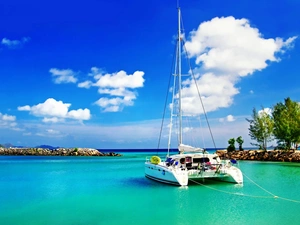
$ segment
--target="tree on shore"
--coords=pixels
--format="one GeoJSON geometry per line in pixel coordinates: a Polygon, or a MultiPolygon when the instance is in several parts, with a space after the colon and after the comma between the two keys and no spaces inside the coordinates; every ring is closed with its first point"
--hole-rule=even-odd
{"type": "Polygon", "coordinates": [[[239,150],[242,151],[243,150],[242,145],[244,142],[244,141],[240,135],[236,140],[236,142],[237,142],[239,146],[239,150]]]}
{"type": "Polygon", "coordinates": [[[291,147],[296,147],[300,140],[300,104],[297,102],[292,101],[289,97],[285,99],[284,98],[284,103],[277,103],[274,107],[272,114],[274,122],[274,130],[273,132],[278,144],[282,147],[281,148],[287,149],[291,149],[291,147]]]}
{"type": "Polygon", "coordinates": [[[254,140],[258,143],[250,143],[251,145],[258,146],[260,150],[261,149],[266,150],[267,148],[267,144],[268,142],[273,140],[273,131],[274,123],[272,117],[268,114],[266,109],[262,108],[262,110],[258,112],[255,108],[253,108],[252,119],[246,119],[250,124],[249,130],[249,134],[252,140],[254,140]]]}
{"type": "Polygon", "coordinates": [[[227,150],[228,152],[235,151],[235,139],[233,138],[229,139],[228,141],[229,147],[228,145],[227,150]]]}

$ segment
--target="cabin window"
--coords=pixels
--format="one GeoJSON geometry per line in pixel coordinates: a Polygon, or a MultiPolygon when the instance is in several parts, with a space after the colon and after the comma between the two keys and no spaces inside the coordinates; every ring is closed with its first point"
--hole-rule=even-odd
{"type": "Polygon", "coordinates": [[[205,157],[201,158],[193,158],[193,163],[206,163],[210,161],[209,158],[205,157]]]}
{"type": "Polygon", "coordinates": [[[186,157],[186,163],[191,163],[192,161],[192,157],[186,157]]]}

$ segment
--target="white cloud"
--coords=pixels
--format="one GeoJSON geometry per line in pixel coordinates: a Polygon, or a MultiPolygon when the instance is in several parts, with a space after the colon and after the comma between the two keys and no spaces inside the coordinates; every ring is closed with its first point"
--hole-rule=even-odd
{"type": "Polygon", "coordinates": [[[1,114],[0,112],[0,116],[3,121],[15,121],[16,119],[16,117],[11,115],[6,115],[8,114],[1,115],[1,114]]]}
{"type": "Polygon", "coordinates": [[[46,122],[60,122],[67,118],[78,120],[88,120],[91,118],[90,111],[89,109],[81,109],[73,110],[69,111],[70,103],[63,103],[62,101],[58,101],[52,98],[48,98],[44,103],[40,103],[36,105],[29,107],[31,106],[22,106],[17,108],[20,110],[28,110],[29,108],[30,113],[36,116],[40,116],[44,117],[43,121],[46,122]]]}
{"type": "Polygon", "coordinates": [[[93,84],[91,81],[83,81],[85,82],[78,83],[78,87],[83,88],[89,89],[93,84]]]}
{"type": "Polygon", "coordinates": [[[64,69],[60,70],[56,68],[51,68],[49,71],[52,75],[54,78],[54,82],[58,84],[63,83],[75,83],[77,82],[77,78],[75,76],[75,72],[69,69],[64,69]]]}
{"type": "Polygon", "coordinates": [[[68,112],[67,117],[68,118],[70,118],[78,120],[89,120],[91,117],[90,110],[86,108],[84,109],[72,110],[68,112]]]}
{"type": "Polygon", "coordinates": [[[17,123],[15,122],[13,122],[9,124],[11,128],[12,127],[16,127],[17,125],[17,123]]]}
{"type": "Polygon", "coordinates": [[[235,121],[235,120],[234,116],[230,115],[229,114],[226,118],[228,122],[232,122],[235,121]]]}
{"type": "Polygon", "coordinates": [[[40,103],[31,107],[31,112],[33,115],[40,116],[46,116],[61,117],[65,118],[68,112],[68,108],[72,105],[68,103],[64,103],[61,101],[56,101],[56,100],[52,98],[48,98],[44,103],[40,103]]]}
{"type": "Polygon", "coordinates": [[[53,134],[58,134],[61,132],[56,130],[50,129],[45,130],[48,132],[46,133],[53,134]]]}
{"type": "Polygon", "coordinates": [[[182,129],[183,133],[185,133],[189,132],[193,130],[193,127],[185,127],[182,129]]]}
{"type": "Polygon", "coordinates": [[[107,95],[106,97],[102,97],[94,103],[100,106],[104,112],[116,112],[121,111],[126,106],[130,106],[134,105],[134,101],[137,97],[137,93],[134,89],[143,87],[145,79],[143,78],[144,72],[140,71],[136,71],[132,74],[128,74],[122,70],[118,72],[110,74],[103,71],[103,70],[96,67],[92,67],[89,75],[94,77],[95,82],[87,81],[81,83],[77,86],[88,88],[92,86],[98,87],[98,93],[102,95],[107,95]]]}
{"type": "Polygon", "coordinates": [[[55,123],[62,122],[65,120],[63,118],[53,117],[48,118],[50,117],[44,117],[42,121],[46,123],[55,123]]]}
{"type": "Polygon", "coordinates": [[[122,98],[100,98],[99,100],[94,103],[100,106],[100,107],[104,109],[104,112],[115,112],[120,111],[120,105],[124,102],[122,98]]]}
{"type": "Polygon", "coordinates": [[[18,124],[14,121],[16,121],[16,116],[6,114],[2,114],[0,111],[0,127],[2,128],[6,128],[14,130],[15,130],[19,129],[17,127],[18,124]]]}
{"type": "Polygon", "coordinates": [[[32,108],[28,105],[24,105],[26,106],[19,106],[17,109],[20,111],[30,111],[30,108],[32,108]]]}
{"type": "Polygon", "coordinates": [[[219,122],[223,122],[222,123],[225,121],[228,122],[232,122],[236,120],[234,116],[232,115],[228,115],[224,118],[221,118],[220,117],[219,122]]]}
{"type": "MultiPolygon", "coordinates": [[[[224,17],[220,18],[215,18],[200,25],[197,30],[190,32],[188,40],[185,45],[189,55],[195,58],[195,62],[198,67],[193,71],[207,112],[216,110],[223,107],[228,107],[232,105],[234,96],[239,93],[239,89],[235,85],[244,77],[250,75],[267,67],[269,62],[280,62],[279,53],[284,53],[286,49],[292,48],[297,36],[291,37],[286,40],[279,38],[264,38],[258,29],[252,27],[247,19],[236,19],[233,17],[224,17]]],[[[183,101],[187,100],[187,104],[183,105],[183,110],[189,113],[196,114],[201,113],[201,109],[195,107],[200,104],[194,104],[200,100],[196,100],[198,95],[196,86],[191,78],[184,82],[183,92],[183,101]]]]}
{"type": "Polygon", "coordinates": [[[198,95],[197,87],[198,86],[199,91],[200,91],[203,103],[207,112],[216,110],[221,107],[228,107],[232,104],[233,100],[233,96],[239,93],[238,89],[234,87],[233,83],[230,79],[232,78],[228,76],[219,77],[212,73],[207,73],[197,79],[197,86],[193,79],[186,80],[182,89],[182,105],[183,111],[187,114],[196,114],[203,113],[202,107],[200,107],[200,101],[198,95]]]}
{"type": "Polygon", "coordinates": [[[101,75],[103,74],[97,74],[96,77],[98,79],[95,85],[96,86],[103,88],[136,88],[143,87],[144,80],[143,76],[145,72],[139,71],[137,71],[132,74],[127,75],[126,71],[121,70],[121,71],[111,74],[107,74],[101,75]]]}
{"type": "Polygon", "coordinates": [[[28,37],[24,37],[20,40],[11,40],[7,38],[3,38],[1,42],[1,44],[6,46],[10,48],[14,48],[22,46],[22,45],[30,40],[30,38],[28,37]]]}
{"type": "MultiPolygon", "coordinates": [[[[91,87],[98,87],[98,93],[102,95],[107,95],[106,97],[102,97],[94,103],[100,106],[103,112],[116,112],[121,111],[126,106],[130,106],[134,105],[134,101],[137,97],[138,93],[134,90],[137,88],[140,88],[144,86],[144,71],[136,71],[132,74],[128,74],[123,70],[111,74],[105,72],[102,68],[92,67],[91,72],[87,75],[94,78],[94,81],[88,80],[84,81],[77,84],[78,88],[84,88],[88,89],[91,87]]],[[[49,71],[55,79],[54,82],[57,83],[76,83],[77,79],[74,72],[70,69],[66,70],[60,70],[52,67],[49,71]]],[[[87,118],[88,116],[87,112],[82,112],[81,116],[87,118]]],[[[70,115],[72,117],[77,117],[78,111],[75,116],[73,111],[70,115]]],[[[22,110],[29,110],[26,107],[22,110]]]]}

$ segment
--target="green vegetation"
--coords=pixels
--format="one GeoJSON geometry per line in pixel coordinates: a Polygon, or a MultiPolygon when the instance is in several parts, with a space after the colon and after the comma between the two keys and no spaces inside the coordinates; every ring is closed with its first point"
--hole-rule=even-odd
{"type": "Polygon", "coordinates": [[[227,148],[228,152],[234,151],[236,150],[235,143],[236,142],[237,142],[239,146],[239,150],[241,151],[243,150],[242,145],[244,142],[244,141],[240,135],[237,139],[233,138],[230,138],[228,141],[229,146],[227,148]]]}
{"type": "Polygon", "coordinates": [[[227,148],[228,152],[235,151],[235,139],[234,138],[230,138],[228,141],[229,146],[227,148]]]}
{"type": "Polygon", "coordinates": [[[252,119],[245,119],[250,123],[249,134],[251,138],[251,139],[256,141],[258,143],[251,143],[252,145],[257,146],[261,149],[266,150],[268,142],[273,140],[273,129],[274,123],[272,117],[266,112],[264,108],[259,112],[254,108],[253,110],[252,119]]]}
{"type": "Polygon", "coordinates": [[[243,149],[242,144],[243,146],[244,141],[240,135],[236,140],[236,142],[237,142],[239,146],[239,150],[242,151],[243,149]]]}
{"type": "Polygon", "coordinates": [[[245,119],[250,123],[249,132],[250,138],[258,143],[250,143],[253,145],[259,146],[259,149],[264,149],[265,151],[267,147],[267,143],[275,139],[277,139],[278,149],[283,149],[287,150],[293,148],[297,148],[300,141],[300,103],[292,101],[289,97],[284,99],[284,103],[277,103],[273,108],[271,114],[268,114],[264,108],[259,112],[254,108],[253,110],[252,119],[245,119]]]}
{"type": "Polygon", "coordinates": [[[278,103],[274,106],[272,115],[273,115],[274,124],[274,128],[273,133],[279,145],[286,149],[291,149],[291,147],[297,147],[297,145],[300,141],[300,104],[297,102],[292,101],[290,98],[284,99],[284,103],[278,103]]]}

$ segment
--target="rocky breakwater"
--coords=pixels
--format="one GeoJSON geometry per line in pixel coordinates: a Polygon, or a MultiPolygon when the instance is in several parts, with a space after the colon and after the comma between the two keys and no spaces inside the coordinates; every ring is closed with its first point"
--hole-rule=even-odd
{"type": "Polygon", "coordinates": [[[104,153],[101,152],[96,149],[86,148],[60,148],[52,150],[53,149],[35,148],[0,148],[0,155],[25,155],[46,156],[122,156],[121,154],[115,153],[114,152],[104,153]]]}
{"type": "Polygon", "coordinates": [[[266,161],[271,161],[292,162],[300,162],[300,151],[290,150],[272,150],[268,151],[262,150],[251,150],[237,151],[227,152],[227,150],[217,150],[216,154],[218,154],[221,159],[228,159],[245,160],[266,161]]]}

